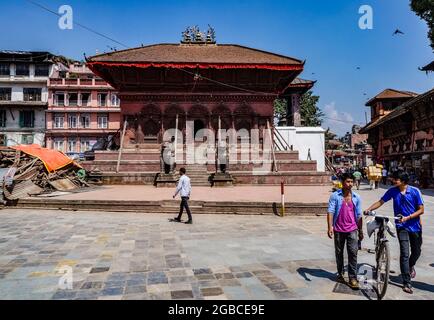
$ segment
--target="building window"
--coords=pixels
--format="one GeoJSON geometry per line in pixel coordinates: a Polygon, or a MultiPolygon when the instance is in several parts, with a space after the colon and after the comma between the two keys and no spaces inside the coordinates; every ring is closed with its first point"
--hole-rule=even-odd
{"type": "Polygon", "coordinates": [[[101,94],[98,94],[98,106],[103,107],[105,107],[107,104],[107,94],[103,93],[99,93],[101,94]]]}
{"type": "Polygon", "coordinates": [[[78,94],[76,93],[69,93],[68,96],[68,105],[71,106],[77,106],[78,104],[78,94]]]}
{"type": "Polygon", "coordinates": [[[65,94],[63,93],[56,93],[55,96],[55,105],[58,106],[65,106],[65,94]]]}
{"type": "Polygon", "coordinates": [[[83,128],[90,128],[90,115],[88,114],[81,114],[80,117],[80,127],[83,128]]]}
{"type": "Polygon", "coordinates": [[[0,88],[0,101],[11,101],[12,88],[0,88]]]}
{"type": "Polygon", "coordinates": [[[83,153],[91,149],[90,143],[90,139],[83,138],[81,139],[80,148],[80,152],[83,153]]]}
{"type": "Polygon", "coordinates": [[[10,64],[6,63],[1,63],[0,66],[0,76],[10,76],[10,64]]]}
{"type": "Polygon", "coordinates": [[[81,93],[81,105],[82,107],[86,107],[90,104],[90,100],[91,94],[89,93],[81,93]]]}
{"type": "Polygon", "coordinates": [[[119,106],[120,104],[120,100],[116,94],[111,94],[111,106],[119,106]]]}
{"type": "Polygon", "coordinates": [[[107,129],[108,127],[108,115],[99,115],[98,118],[98,129],[107,129]]]}
{"type": "Polygon", "coordinates": [[[40,77],[48,77],[49,75],[49,65],[45,64],[36,64],[35,67],[35,76],[40,77]]]}
{"type": "Polygon", "coordinates": [[[29,64],[16,64],[16,73],[14,73],[18,76],[29,76],[30,73],[29,64]]]}
{"type": "Polygon", "coordinates": [[[64,140],[62,139],[55,139],[53,143],[53,149],[63,152],[64,152],[64,140]]]}
{"type": "Polygon", "coordinates": [[[5,134],[0,134],[0,146],[6,146],[7,144],[7,138],[5,134]]]}
{"type": "Polygon", "coordinates": [[[35,117],[35,112],[33,111],[20,111],[19,123],[21,128],[32,128],[34,127],[35,117]]]}
{"type": "Polygon", "coordinates": [[[68,142],[68,147],[67,152],[71,153],[75,153],[77,148],[77,143],[76,139],[69,139],[68,142]]]}
{"type": "Polygon", "coordinates": [[[24,101],[42,101],[41,94],[42,96],[42,89],[40,88],[25,88],[23,89],[24,97],[24,101]]]}
{"type": "Polygon", "coordinates": [[[0,127],[6,127],[6,110],[0,110],[0,127]]]}
{"type": "Polygon", "coordinates": [[[55,114],[54,119],[54,126],[56,129],[63,128],[64,128],[64,115],[62,114],[55,114]]]}
{"type": "Polygon", "coordinates": [[[33,135],[29,134],[30,135],[22,135],[21,138],[21,143],[26,145],[30,145],[34,143],[34,139],[33,135]]]}
{"type": "Polygon", "coordinates": [[[76,114],[72,114],[68,116],[68,122],[69,128],[77,128],[78,126],[77,116],[76,114]]]}

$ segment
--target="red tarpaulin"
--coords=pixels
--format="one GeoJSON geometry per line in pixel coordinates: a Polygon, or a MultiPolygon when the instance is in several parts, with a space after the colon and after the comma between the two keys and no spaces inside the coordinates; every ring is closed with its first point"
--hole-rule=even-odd
{"type": "Polygon", "coordinates": [[[36,144],[31,145],[21,145],[10,147],[12,149],[21,151],[27,154],[37,158],[41,160],[44,164],[48,172],[53,172],[61,169],[74,162],[73,160],[61,152],[60,151],[44,148],[36,144]]]}

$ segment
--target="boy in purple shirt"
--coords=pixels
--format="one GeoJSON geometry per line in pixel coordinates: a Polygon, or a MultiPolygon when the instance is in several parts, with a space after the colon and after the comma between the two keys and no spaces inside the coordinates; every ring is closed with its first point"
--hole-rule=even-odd
{"type": "Polygon", "coordinates": [[[343,257],[345,242],[347,246],[348,260],[349,286],[354,289],[359,289],[359,284],[357,280],[357,263],[358,241],[363,239],[361,199],[358,194],[352,192],[353,182],[353,178],[351,174],[346,173],[341,176],[342,184],[342,190],[335,191],[331,196],[329,202],[327,219],[328,227],[328,235],[331,240],[334,236],[335,251],[338,273],[337,281],[344,283],[345,281],[343,276],[344,272],[344,257],[343,257]]]}

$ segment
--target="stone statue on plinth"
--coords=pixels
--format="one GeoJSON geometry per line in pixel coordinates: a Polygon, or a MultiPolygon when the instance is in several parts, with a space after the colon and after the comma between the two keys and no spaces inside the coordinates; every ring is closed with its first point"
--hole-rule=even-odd
{"type": "Polygon", "coordinates": [[[142,125],[140,124],[139,124],[137,129],[136,132],[135,141],[136,139],[136,144],[140,144],[144,143],[145,137],[145,136],[142,129],[142,125]]]}
{"type": "Polygon", "coordinates": [[[213,187],[224,187],[233,186],[234,180],[231,174],[227,172],[228,164],[228,147],[226,142],[222,141],[218,143],[217,150],[218,154],[217,157],[218,169],[216,173],[212,175],[211,179],[213,187]]]}
{"type": "Polygon", "coordinates": [[[176,146],[175,141],[175,137],[172,137],[170,141],[165,141],[161,146],[161,172],[157,174],[154,183],[155,187],[172,187],[176,186],[178,179],[175,171],[176,167],[175,150],[176,146]]]}

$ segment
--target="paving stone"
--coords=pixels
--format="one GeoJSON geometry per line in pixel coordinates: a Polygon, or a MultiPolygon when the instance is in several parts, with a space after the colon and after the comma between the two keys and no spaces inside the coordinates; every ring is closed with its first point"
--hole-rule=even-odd
{"type": "Polygon", "coordinates": [[[104,296],[113,296],[122,295],[124,291],[124,288],[118,287],[112,287],[108,288],[105,288],[101,291],[101,295],[104,296]]]}
{"type": "Polygon", "coordinates": [[[231,273],[217,273],[213,275],[215,276],[215,278],[219,280],[222,279],[233,279],[234,277],[235,276],[231,273]]]}
{"type": "Polygon", "coordinates": [[[287,289],[287,287],[284,283],[279,282],[275,283],[269,283],[264,285],[270,289],[270,290],[275,291],[281,291],[287,289]]]}
{"type": "Polygon", "coordinates": [[[111,269],[108,267],[94,267],[96,268],[92,268],[90,272],[91,274],[94,273],[101,273],[109,271],[111,269]]]}
{"type": "Polygon", "coordinates": [[[248,278],[253,277],[253,274],[249,272],[237,272],[236,274],[235,272],[235,277],[238,278],[248,278]]]}
{"type": "Polygon", "coordinates": [[[101,282],[86,282],[82,284],[81,289],[85,290],[90,289],[101,289],[103,287],[103,283],[101,282]]]}
{"type": "Polygon", "coordinates": [[[215,287],[213,288],[203,288],[202,287],[201,292],[204,297],[214,296],[218,296],[223,294],[223,292],[222,288],[219,288],[215,287]]]}
{"type": "Polygon", "coordinates": [[[130,286],[126,287],[125,292],[125,294],[142,294],[146,292],[147,291],[146,286],[142,285],[143,286],[130,286]]]}
{"type": "Polygon", "coordinates": [[[174,299],[193,299],[194,296],[192,291],[188,291],[184,290],[186,291],[171,291],[171,298],[174,299]]]}
{"type": "Polygon", "coordinates": [[[67,300],[74,299],[77,294],[77,292],[75,291],[61,290],[63,291],[57,291],[52,297],[53,300],[67,300]]]}
{"type": "Polygon", "coordinates": [[[193,269],[194,276],[195,275],[210,275],[212,274],[212,270],[209,268],[203,268],[199,269],[193,269]]]}

